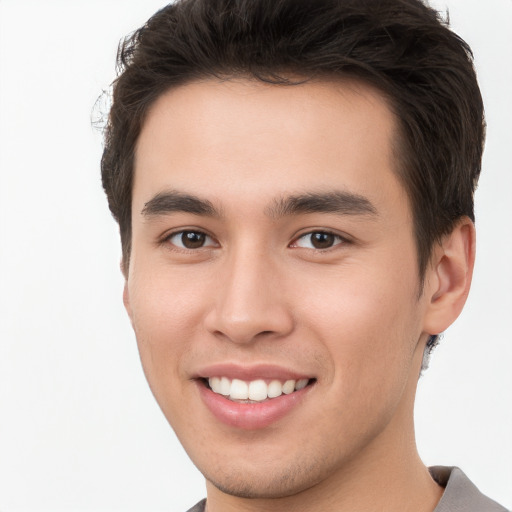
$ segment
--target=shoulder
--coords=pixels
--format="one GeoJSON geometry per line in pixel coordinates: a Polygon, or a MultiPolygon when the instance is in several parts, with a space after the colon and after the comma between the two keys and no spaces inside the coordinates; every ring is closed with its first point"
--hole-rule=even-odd
{"type": "Polygon", "coordinates": [[[482,494],[478,489],[459,468],[453,467],[436,466],[429,469],[432,476],[437,483],[445,488],[443,495],[434,512],[456,512],[460,511],[469,512],[508,512],[506,509],[491,499],[482,494]]]}
{"type": "Polygon", "coordinates": [[[203,499],[194,506],[187,511],[188,512],[204,512],[205,509],[206,499],[203,499]]]}

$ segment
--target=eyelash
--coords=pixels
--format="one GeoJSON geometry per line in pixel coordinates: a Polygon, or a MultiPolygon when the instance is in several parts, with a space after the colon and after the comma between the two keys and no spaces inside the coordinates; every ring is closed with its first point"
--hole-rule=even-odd
{"type": "MultiPolygon", "coordinates": [[[[333,249],[340,245],[348,243],[350,241],[340,235],[327,230],[318,229],[304,233],[296,238],[290,243],[289,247],[294,248],[305,248],[316,251],[328,251],[333,249]],[[327,247],[305,247],[299,244],[299,241],[315,235],[331,237],[332,244],[327,247]]],[[[183,251],[194,251],[206,248],[214,247],[219,244],[212,237],[203,231],[191,229],[186,229],[173,232],[164,237],[161,243],[170,243],[175,249],[183,251]],[[186,247],[183,242],[185,235],[191,235],[189,241],[195,242],[192,237],[199,238],[199,245],[195,247],[186,247]],[[181,237],[181,245],[171,240],[177,237],[181,237]],[[209,241],[207,245],[204,245],[204,241],[209,241]],[[203,243],[200,242],[202,237],[203,243]]]]}
{"type": "Polygon", "coordinates": [[[338,246],[349,242],[347,239],[340,235],[327,230],[318,229],[305,233],[294,239],[294,241],[289,245],[293,248],[300,247],[306,248],[317,251],[325,251],[332,250],[338,246]],[[299,240],[307,238],[315,235],[319,235],[331,237],[333,238],[333,244],[328,247],[304,247],[298,244],[299,240]]]}
{"type": "Polygon", "coordinates": [[[163,239],[163,243],[169,243],[175,248],[179,250],[190,251],[194,251],[200,249],[216,246],[215,240],[211,236],[201,230],[187,229],[184,230],[176,231],[169,234],[163,239]],[[194,235],[199,238],[203,237],[204,239],[214,243],[206,245],[203,244],[197,247],[186,247],[183,243],[183,237],[186,235],[194,235]],[[172,239],[181,236],[181,240],[182,246],[172,241],[172,239]]]}

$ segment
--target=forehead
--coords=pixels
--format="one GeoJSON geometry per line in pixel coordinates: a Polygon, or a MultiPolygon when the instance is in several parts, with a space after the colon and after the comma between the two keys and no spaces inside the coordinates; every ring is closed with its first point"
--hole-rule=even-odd
{"type": "Polygon", "coordinates": [[[157,100],[148,113],[136,147],[134,190],[134,208],[140,212],[145,202],[157,193],[171,189],[222,199],[246,198],[250,191],[251,200],[271,200],[290,193],[305,193],[322,189],[345,189],[361,195],[372,195],[378,203],[379,196],[403,193],[394,173],[395,157],[393,151],[396,128],[395,118],[381,94],[369,87],[354,81],[332,82],[309,82],[294,86],[273,85],[246,79],[234,79],[225,81],[210,80],[190,83],[170,90],[157,100]]]}

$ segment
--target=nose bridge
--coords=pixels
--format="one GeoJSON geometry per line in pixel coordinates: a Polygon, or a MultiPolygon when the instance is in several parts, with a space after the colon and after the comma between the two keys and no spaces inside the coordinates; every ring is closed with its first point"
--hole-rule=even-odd
{"type": "Polygon", "coordinates": [[[230,251],[222,265],[222,269],[216,281],[219,287],[215,302],[207,320],[209,330],[222,335],[237,343],[247,343],[252,341],[261,334],[281,336],[293,329],[293,322],[291,314],[287,307],[276,263],[270,251],[255,247],[254,240],[245,243],[240,243],[230,251]]]}

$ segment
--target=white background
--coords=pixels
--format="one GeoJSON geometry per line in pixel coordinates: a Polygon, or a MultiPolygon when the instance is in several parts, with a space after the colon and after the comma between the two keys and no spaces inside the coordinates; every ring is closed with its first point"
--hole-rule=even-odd
{"type": "MultiPolygon", "coordinates": [[[[96,99],[114,78],[114,62],[118,40],[143,23],[163,2],[152,0],[40,1],[0,0],[0,511],[183,511],[205,495],[203,480],[187,458],[149,392],[140,367],[135,341],[121,303],[122,279],[118,267],[120,256],[117,228],[109,214],[100,183],[101,136],[91,128],[90,115],[96,99]]],[[[512,336],[510,326],[512,314],[512,127],[512,0],[441,0],[435,3],[440,8],[450,7],[453,28],[473,47],[487,111],[488,141],[477,199],[478,256],[472,293],[461,319],[448,331],[420,385],[416,410],[419,448],[426,464],[460,465],[484,492],[512,508],[512,336]]]]}

